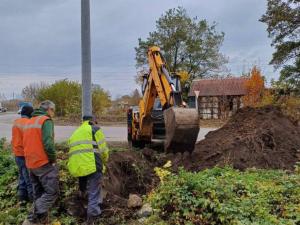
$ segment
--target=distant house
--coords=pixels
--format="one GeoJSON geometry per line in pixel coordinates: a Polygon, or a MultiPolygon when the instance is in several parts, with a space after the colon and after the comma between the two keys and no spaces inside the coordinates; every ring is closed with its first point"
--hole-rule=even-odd
{"type": "Polygon", "coordinates": [[[189,103],[190,107],[196,107],[195,96],[196,96],[195,91],[198,91],[198,111],[201,119],[225,119],[231,116],[239,108],[243,106],[242,97],[246,94],[245,83],[248,79],[246,78],[227,78],[223,79],[205,79],[193,80],[191,88],[188,96],[189,98],[189,103]]]}
{"type": "Polygon", "coordinates": [[[117,104],[119,108],[123,109],[127,109],[129,106],[129,102],[127,101],[119,101],[117,104]]]}

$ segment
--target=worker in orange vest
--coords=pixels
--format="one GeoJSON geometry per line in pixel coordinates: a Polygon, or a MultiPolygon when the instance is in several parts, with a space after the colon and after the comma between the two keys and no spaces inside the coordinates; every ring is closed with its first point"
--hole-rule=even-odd
{"type": "Polygon", "coordinates": [[[27,168],[25,164],[24,152],[23,141],[23,130],[26,123],[30,118],[33,111],[33,107],[29,105],[26,105],[22,107],[21,112],[21,118],[15,120],[12,129],[12,149],[15,156],[15,160],[18,168],[19,174],[18,185],[17,190],[18,188],[18,197],[21,206],[25,206],[28,201],[32,201],[33,199],[33,194],[32,185],[29,177],[29,173],[27,168]]]}
{"type": "Polygon", "coordinates": [[[28,214],[27,220],[22,224],[46,224],[48,219],[48,212],[55,202],[59,193],[59,180],[58,169],[56,165],[56,154],[54,144],[54,125],[52,120],[55,110],[55,105],[52,101],[46,100],[41,103],[39,109],[34,110],[32,117],[26,124],[24,131],[24,136],[23,140],[26,164],[27,168],[29,168],[31,181],[33,186],[33,192],[34,202],[32,211],[28,214]]]}

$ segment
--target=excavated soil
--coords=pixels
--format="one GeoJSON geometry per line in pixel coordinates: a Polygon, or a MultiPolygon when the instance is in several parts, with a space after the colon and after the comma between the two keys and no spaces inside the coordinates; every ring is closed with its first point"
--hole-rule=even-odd
{"type": "Polygon", "coordinates": [[[193,171],[198,171],[207,168],[213,167],[217,165],[222,166],[228,164],[232,165],[234,168],[243,170],[247,168],[282,169],[292,170],[296,162],[300,160],[300,127],[296,125],[283,115],[279,109],[274,107],[252,108],[247,107],[240,110],[221,128],[215,131],[210,132],[206,135],[205,139],[196,144],[193,154],[186,154],[169,155],[173,162],[174,168],[181,166],[193,171]]]}
{"type": "MultiPolygon", "coordinates": [[[[137,194],[141,196],[149,192],[158,182],[158,178],[155,177],[152,163],[144,157],[142,153],[130,150],[127,151],[115,152],[111,154],[107,167],[107,172],[103,178],[102,183],[102,195],[103,201],[101,205],[102,215],[99,222],[103,222],[106,224],[117,224],[121,223],[120,220],[127,220],[133,218],[134,214],[136,210],[127,208],[127,200],[130,194],[137,194]]],[[[70,215],[75,216],[82,219],[86,217],[87,196],[81,196],[79,192],[75,192],[70,198],[66,199],[65,203],[67,210],[70,215]]]]}
{"type": "Polygon", "coordinates": [[[153,183],[154,173],[151,163],[144,158],[143,155],[137,152],[128,150],[128,151],[118,152],[111,154],[107,168],[107,175],[103,181],[103,187],[111,193],[128,199],[129,194],[144,194],[148,191],[153,187],[153,183]]]}

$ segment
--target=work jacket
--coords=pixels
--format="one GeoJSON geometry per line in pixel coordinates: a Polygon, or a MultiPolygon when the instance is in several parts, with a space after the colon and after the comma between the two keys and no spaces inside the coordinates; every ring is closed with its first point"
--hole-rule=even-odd
{"type": "Polygon", "coordinates": [[[50,162],[44,148],[43,142],[42,131],[42,127],[45,121],[51,119],[47,116],[36,116],[27,121],[24,130],[23,136],[24,154],[27,168],[31,169],[38,168],[50,162]]]}
{"type": "Polygon", "coordinates": [[[100,156],[101,160],[101,164],[102,168],[99,169],[103,171],[108,160],[109,154],[109,150],[106,143],[104,135],[102,131],[99,127],[90,125],[88,121],[84,121],[80,127],[76,129],[69,139],[68,143],[69,145],[68,162],[67,164],[70,174],[75,177],[80,177],[89,175],[97,171],[97,156],[100,156]]]}
{"type": "Polygon", "coordinates": [[[18,157],[20,156],[24,156],[23,137],[23,130],[25,126],[26,122],[30,119],[26,116],[22,116],[22,118],[16,119],[14,122],[12,129],[12,138],[11,145],[12,143],[12,148],[14,155],[18,157]]]}

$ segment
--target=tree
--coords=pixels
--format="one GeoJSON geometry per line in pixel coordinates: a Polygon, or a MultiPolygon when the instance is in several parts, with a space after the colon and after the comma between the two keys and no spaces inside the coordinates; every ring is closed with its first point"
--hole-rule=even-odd
{"type": "Polygon", "coordinates": [[[42,82],[38,83],[32,83],[28,85],[24,88],[22,90],[22,97],[27,101],[33,102],[37,99],[38,93],[40,90],[46,88],[48,85],[46,83],[42,82]]]}
{"type": "Polygon", "coordinates": [[[243,102],[245,106],[250,106],[254,107],[259,105],[261,101],[263,95],[264,89],[264,80],[260,70],[255,66],[254,66],[251,71],[249,80],[246,81],[245,86],[247,94],[243,97],[243,102]]]}
{"type": "Polygon", "coordinates": [[[283,70],[281,72],[279,81],[282,83],[286,83],[295,90],[300,90],[300,21],[300,0],[268,0],[268,7],[266,13],[261,17],[260,21],[267,24],[267,30],[270,38],[272,38],[272,44],[275,48],[272,59],[270,63],[274,65],[276,69],[277,69],[283,66],[283,70]]]}
{"type": "Polygon", "coordinates": [[[105,110],[106,109],[111,106],[111,101],[109,93],[102,88],[101,89],[100,85],[93,85],[92,90],[92,100],[93,114],[96,116],[100,116],[105,110]]]}
{"type": "Polygon", "coordinates": [[[53,84],[45,87],[39,90],[37,97],[38,102],[45,100],[46,99],[52,100],[56,105],[56,113],[58,116],[75,115],[79,115],[81,111],[81,86],[78,82],[74,81],[70,81],[66,79],[57,81],[53,84]]]}
{"type": "Polygon", "coordinates": [[[182,71],[177,72],[178,75],[180,80],[181,90],[183,90],[182,92],[183,100],[186,101],[188,100],[188,94],[190,85],[189,81],[190,77],[190,74],[186,71],[180,70],[182,71]]]}
{"type": "Polygon", "coordinates": [[[296,94],[300,95],[300,57],[296,60],[295,65],[288,65],[284,66],[280,74],[279,82],[285,84],[288,92],[293,92],[296,94]]]}
{"type": "Polygon", "coordinates": [[[136,67],[141,70],[144,69],[147,64],[147,53],[149,46],[156,45],[160,47],[162,52],[171,72],[187,71],[189,78],[188,82],[191,83],[191,81],[197,77],[204,77],[219,72],[223,69],[222,67],[228,60],[219,52],[224,39],[224,32],[218,33],[216,30],[216,23],[209,25],[206,20],[199,20],[196,18],[191,18],[187,13],[185,9],[178,7],[179,8],[170,9],[156,21],[156,30],[149,33],[149,36],[146,40],[138,39],[138,47],[135,48],[136,54],[136,67]]]}
{"type": "MultiPolygon", "coordinates": [[[[52,100],[56,105],[56,114],[59,116],[66,116],[79,117],[81,114],[81,95],[82,97],[81,88],[81,84],[76,81],[71,81],[64,79],[65,80],[60,80],[51,85],[47,85],[39,90],[36,99],[38,102],[42,101],[46,99],[52,100]]],[[[108,92],[107,92],[98,85],[92,84],[92,99],[93,113],[97,116],[101,115],[105,110],[105,109],[111,105],[111,100],[108,92]]]]}
{"type": "Polygon", "coordinates": [[[4,93],[0,93],[0,101],[4,101],[7,100],[5,94],[4,93]]]}
{"type": "Polygon", "coordinates": [[[116,102],[122,102],[127,104],[131,106],[138,105],[140,100],[141,100],[142,97],[138,89],[136,89],[130,94],[124,95],[116,99],[116,102]]]}
{"type": "Polygon", "coordinates": [[[142,97],[138,89],[135,89],[131,94],[130,105],[138,105],[140,100],[141,100],[141,96],[142,97]]]}

